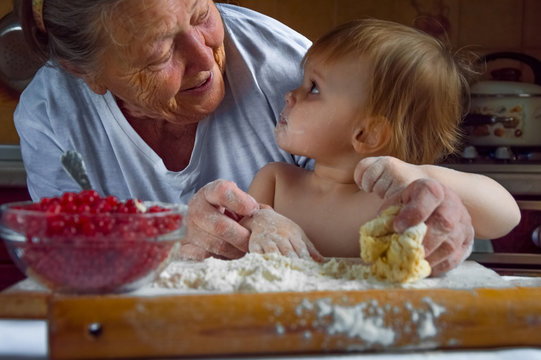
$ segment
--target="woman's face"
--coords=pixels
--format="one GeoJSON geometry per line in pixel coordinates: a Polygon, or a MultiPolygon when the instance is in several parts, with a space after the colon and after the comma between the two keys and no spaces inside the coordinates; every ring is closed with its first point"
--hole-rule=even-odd
{"type": "Polygon", "coordinates": [[[303,82],[300,87],[286,94],[286,105],[283,110],[275,130],[276,139],[279,146],[290,153],[307,156],[320,161],[328,160],[332,162],[337,161],[340,156],[349,156],[353,153],[352,138],[355,130],[360,123],[368,94],[368,79],[369,73],[367,63],[360,58],[342,59],[329,63],[324,63],[316,58],[308,61],[305,65],[303,82]]]}
{"type": "Polygon", "coordinates": [[[99,94],[109,90],[123,102],[123,106],[133,116],[140,118],[164,119],[168,121],[183,124],[197,122],[215,110],[223,99],[224,93],[223,71],[225,63],[223,22],[212,0],[129,0],[121,3],[108,25],[110,29],[111,43],[107,46],[102,63],[103,67],[92,88],[99,94]]]}

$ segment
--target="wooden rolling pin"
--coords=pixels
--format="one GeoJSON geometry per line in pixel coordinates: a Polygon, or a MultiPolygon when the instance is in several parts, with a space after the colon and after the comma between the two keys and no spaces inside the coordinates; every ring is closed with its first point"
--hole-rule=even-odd
{"type": "Polygon", "coordinates": [[[393,289],[381,290],[231,294],[177,295],[139,297],[131,296],[87,296],[73,297],[56,295],[51,297],[49,305],[49,346],[51,359],[115,358],[147,358],[195,356],[366,351],[393,351],[423,349],[443,349],[486,348],[508,346],[539,346],[541,342],[541,288],[507,288],[500,289],[451,290],[447,289],[393,289]]]}

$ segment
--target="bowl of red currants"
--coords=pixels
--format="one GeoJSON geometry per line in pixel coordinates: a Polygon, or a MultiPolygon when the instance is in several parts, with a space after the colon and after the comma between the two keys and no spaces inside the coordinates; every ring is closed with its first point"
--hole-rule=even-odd
{"type": "Polygon", "coordinates": [[[136,199],[120,200],[113,196],[101,197],[95,190],[85,190],[79,193],[65,193],[60,197],[44,198],[38,202],[17,202],[0,205],[0,233],[13,260],[26,275],[53,291],[64,293],[83,294],[100,294],[129,292],[151,282],[164,268],[180,244],[185,232],[184,217],[187,211],[187,205],[153,202],[143,202],[136,199]]]}

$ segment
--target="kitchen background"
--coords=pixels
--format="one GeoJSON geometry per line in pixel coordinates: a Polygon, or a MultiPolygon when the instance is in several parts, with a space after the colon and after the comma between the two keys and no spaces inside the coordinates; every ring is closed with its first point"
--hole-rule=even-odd
{"type": "MultiPolygon", "coordinates": [[[[422,28],[431,32],[436,36],[443,36],[445,32],[455,47],[467,46],[483,54],[499,51],[513,51],[529,54],[541,60],[541,1],[537,0],[286,0],[230,0],[225,2],[247,7],[261,12],[280,20],[313,40],[335,25],[357,18],[372,17],[387,19],[422,28]]],[[[17,95],[10,92],[0,84],[0,144],[18,144],[18,138],[12,120],[12,114],[17,102],[17,95]]],[[[532,77],[528,68],[519,63],[506,64],[507,60],[501,60],[501,66],[509,65],[522,67],[524,81],[531,81],[532,77]]],[[[12,0],[0,0],[0,17],[12,10],[12,0]]]]}
{"type": "MultiPolygon", "coordinates": [[[[468,47],[482,55],[502,51],[510,51],[527,54],[541,60],[541,0],[286,0],[230,0],[225,2],[250,8],[261,12],[279,20],[314,40],[334,26],[356,18],[371,17],[391,20],[420,28],[437,37],[448,37],[455,48],[468,47]]],[[[9,89],[0,82],[0,203],[28,198],[25,183],[25,173],[17,148],[19,140],[13,124],[13,113],[18,100],[18,93],[9,89]]],[[[541,252],[529,239],[532,229],[537,228],[538,240],[541,247],[541,216],[541,202],[536,200],[534,210],[523,211],[523,225],[514,234],[525,241],[525,247],[514,249],[501,248],[505,252],[511,251],[524,252],[541,252]]],[[[0,244],[0,290],[5,287],[23,278],[22,274],[14,267],[2,244],[0,244]]],[[[522,71],[522,81],[533,82],[533,75],[529,67],[514,60],[505,59],[490,62],[488,67],[515,67],[522,71]]],[[[0,0],[0,18],[9,13],[13,9],[12,0],[0,0]]],[[[7,48],[0,43],[0,71],[4,68],[7,48]]],[[[537,176],[541,176],[541,165],[533,164],[537,176]]],[[[525,181],[532,182],[520,174],[513,174],[525,181]]]]}

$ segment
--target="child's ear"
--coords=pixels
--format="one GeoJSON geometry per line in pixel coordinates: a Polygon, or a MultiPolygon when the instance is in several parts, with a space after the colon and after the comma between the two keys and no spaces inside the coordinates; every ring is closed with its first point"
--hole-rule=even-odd
{"type": "Polygon", "coordinates": [[[369,121],[364,121],[360,122],[358,127],[353,131],[352,144],[356,152],[363,155],[372,155],[381,154],[382,152],[389,142],[391,131],[390,123],[384,117],[379,117],[377,118],[373,118],[369,121]]]}
{"type": "Polygon", "coordinates": [[[98,81],[97,77],[88,75],[88,74],[81,71],[70,63],[61,59],[60,58],[59,62],[69,73],[84,80],[88,87],[94,92],[99,95],[104,95],[107,91],[107,87],[103,85],[98,81]]]}

